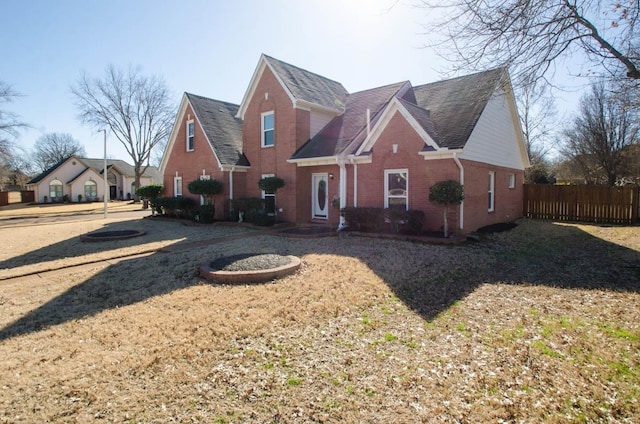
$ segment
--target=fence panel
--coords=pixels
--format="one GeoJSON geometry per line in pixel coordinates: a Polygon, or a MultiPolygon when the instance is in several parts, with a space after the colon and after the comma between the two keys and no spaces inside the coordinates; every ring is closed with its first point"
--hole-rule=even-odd
{"type": "Polygon", "coordinates": [[[640,188],[634,186],[616,187],[588,186],[569,186],[525,184],[523,212],[525,217],[562,221],[591,222],[609,224],[634,224],[638,223],[639,207],[638,197],[640,188]]]}

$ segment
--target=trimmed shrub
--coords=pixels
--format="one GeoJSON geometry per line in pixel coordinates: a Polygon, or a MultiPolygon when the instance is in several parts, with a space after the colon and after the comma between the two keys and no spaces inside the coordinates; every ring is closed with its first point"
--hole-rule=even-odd
{"type": "Polygon", "coordinates": [[[196,207],[197,203],[194,199],[183,197],[160,197],[152,200],[152,207],[156,213],[171,217],[186,218],[191,218],[193,211],[196,207]]]}
{"type": "Polygon", "coordinates": [[[215,219],[215,205],[201,205],[194,209],[194,221],[202,223],[213,223],[215,219]]]}
{"type": "Polygon", "coordinates": [[[267,214],[265,207],[264,199],[260,198],[241,198],[232,200],[232,207],[233,211],[230,218],[235,221],[239,221],[239,213],[243,213],[243,222],[251,223],[262,226],[273,225],[275,222],[275,217],[267,214]]]}
{"type": "Polygon", "coordinates": [[[138,187],[135,192],[138,197],[145,199],[154,199],[158,197],[162,192],[164,188],[162,184],[152,184],[144,186],[138,187]]]}
{"type": "Polygon", "coordinates": [[[360,207],[346,207],[341,210],[347,224],[352,230],[376,232],[381,231],[384,225],[384,209],[380,208],[360,207]]]}
{"type": "Polygon", "coordinates": [[[413,234],[421,234],[425,218],[425,213],[421,210],[411,210],[407,211],[402,209],[389,208],[385,209],[381,208],[362,207],[346,207],[341,210],[349,229],[366,232],[381,232],[385,230],[385,227],[396,233],[413,234]]]}
{"type": "Polygon", "coordinates": [[[205,198],[206,204],[211,205],[215,205],[215,196],[219,194],[223,191],[223,187],[222,183],[214,179],[208,180],[197,179],[197,180],[192,181],[187,185],[188,191],[192,194],[201,195],[205,198]]]}

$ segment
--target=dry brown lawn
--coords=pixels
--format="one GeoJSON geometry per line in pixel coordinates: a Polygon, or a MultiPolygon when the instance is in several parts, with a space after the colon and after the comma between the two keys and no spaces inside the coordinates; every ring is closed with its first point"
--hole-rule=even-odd
{"type": "Polygon", "coordinates": [[[132,240],[81,244],[79,234],[103,228],[99,221],[0,230],[3,245],[0,268],[0,422],[205,422],[209,423],[358,422],[639,422],[640,414],[640,228],[596,227],[523,220],[515,230],[486,236],[481,242],[456,246],[442,246],[348,236],[313,239],[287,238],[239,228],[194,226],[149,220],[109,221],[108,229],[141,228],[149,234],[132,240]],[[265,284],[245,286],[215,285],[196,277],[196,266],[219,256],[244,253],[296,254],[304,260],[300,273],[265,284]],[[186,248],[107,262],[98,261],[179,244],[186,248]],[[89,262],[94,265],[14,279],[31,269],[45,270],[89,262]]]}

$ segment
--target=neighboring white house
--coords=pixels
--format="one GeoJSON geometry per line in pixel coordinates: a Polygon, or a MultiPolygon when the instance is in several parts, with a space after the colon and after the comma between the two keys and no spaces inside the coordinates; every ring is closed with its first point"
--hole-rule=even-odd
{"type": "MultiPolygon", "coordinates": [[[[68,200],[73,202],[82,201],[102,201],[104,193],[103,159],[92,159],[72,156],[53,166],[28,182],[27,189],[34,191],[35,201],[40,203],[53,202],[62,202],[68,195],[68,200]]],[[[124,200],[133,198],[135,191],[135,182],[134,167],[125,161],[114,159],[107,159],[107,183],[109,187],[107,195],[109,200],[124,200]]],[[[162,184],[162,177],[157,168],[149,166],[141,177],[140,185],[162,184]]]]}

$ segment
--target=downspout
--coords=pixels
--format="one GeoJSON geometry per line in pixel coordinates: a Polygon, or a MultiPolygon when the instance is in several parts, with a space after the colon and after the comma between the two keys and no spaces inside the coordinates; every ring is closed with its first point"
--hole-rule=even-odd
{"type": "Polygon", "coordinates": [[[235,166],[232,166],[230,171],[229,172],[229,201],[230,199],[229,206],[229,212],[230,214],[233,210],[233,190],[234,186],[233,181],[233,173],[235,169],[235,166]]]}
{"type": "MultiPolygon", "coordinates": [[[[453,159],[460,171],[460,177],[459,177],[461,186],[464,186],[464,169],[460,161],[457,156],[457,153],[453,152],[453,159]]],[[[462,230],[464,227],[464,200],[460,203],[459,212],[460,220],[459,224],[459,228],[462,230]]]]}
{"type": "Polygon", "coordinates": [[[358,185],[358,166],[357,161],[356,163],[354,159],[350,159],[353,165],[354,173],[353,179],[354,177],[354,195],[353,206],[357,208],[358,189],[357,191],[358,185]]]}
{"type": "MultiPolygon", "coordinates": [[[[345,163],[344,158],[340,157],[336,160],[339,167],[339,179],[340,177],[339,186],[339,190],[340,210],[346,207],[347,187],[347,175],[345,163]]],[[[338,227],[338,231],[342,230],[345,226],[345,222],[344,218],[341,213],[338,227]]]]}

